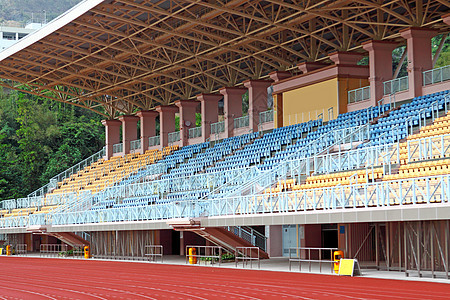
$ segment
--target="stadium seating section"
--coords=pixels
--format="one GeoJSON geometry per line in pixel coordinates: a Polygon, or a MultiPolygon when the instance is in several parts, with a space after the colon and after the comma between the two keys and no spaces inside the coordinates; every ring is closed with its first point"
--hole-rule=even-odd
{"type": "MultiPolygon", "coordinates": [[[[450,158],[438,154],[425,160],[415,153],[408,158],[408,150],[421,138],[436,138],[436,145],[450,148],[450,139],[442,138],[450,133],[450,113],[444,114],[444,99],[449,92],[445,91],[416,98],[397,107],[385,105],[364,110],[340,114],[336,119],[326,122],[319,119],[275,129],[265,133],[256,132],[228,138],[218,141],[186,146],[180,149],[176,146],[165,147],[163,151],[149,150],[142,154],[130,154],[123,157],[114,157],[109,160],[101,159],[59,183],[57,188],[48,195],[57,195],[87,191],[95,194],[112,185],[124,185],[140,181],[145,174],[146,167],[157,162],[164,166],[164,170],[155,180],[181,180],[196,174],[208,174],[225,173],[231,170],[244,169],[255,166],[262,172],[271,170],[284,160],[292,158],[303,158],[320,154],[323,150],[337,142],[335,134],[336,130],[356,128],[370,123],[370,138],[357,144],[358,149],[398,142],[400,162],[388,175],[381,165],[349,170],[340,169],[330,173],[312,173],[304,178],[289,178],[276,182],[270,187],[263,190],[261,194],[276,193],[287,191],[303,191],[355,184],[442,175],[450,173],[450,158]],[[408,136],[408,127],[417,128],[423,118],[423,114],[427,117],[428,123],[408,136]],[[440,111],[433,123],[431,118],[436,110],[440,111]]],[[[194,200],[205,197],[211,198],[220,197],[233,189],[234,185],[229,185],[212,194],[210,189],[189,189],[165,193],[149,194],[145,192],[117,200],[101,200],[91,208],[97,210],[113,208],[135,207],[179,201],[194,200]]],[[[48,213],[58,205],[48,205],[41,207],[31,207],[0,210],[1,217],[48,213]]]]}

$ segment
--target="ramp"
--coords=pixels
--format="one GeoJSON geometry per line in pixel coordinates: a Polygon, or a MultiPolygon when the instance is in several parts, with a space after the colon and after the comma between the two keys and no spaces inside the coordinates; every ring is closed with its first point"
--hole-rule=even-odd
{"type": "MultiPolygon", "coordinates": [[[[198,219],[182,219],[180,220],[172,220],[166,223],[169,225],[176,231],[189,231],[193,232],[209,241],[215,245],[220,246],[229,251],[234,253],[237,247],[255,247],[255,245],[243,238],[237,235],[230,231],[225,227],[205,227],[201,226],[201,221],[198,219]]],[[[263,259],[268,259],[269,255],[258,246],[259,257],[263,259]]],[[[257,255],[258,253],[252,253],[252,255],[257,255]]]]}

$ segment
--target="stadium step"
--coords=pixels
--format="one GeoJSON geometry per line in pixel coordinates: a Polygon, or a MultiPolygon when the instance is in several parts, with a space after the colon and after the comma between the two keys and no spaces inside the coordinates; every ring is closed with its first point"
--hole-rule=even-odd
{"type": "Polygon", "coordinates": [[[72,232],[48,232],[49,226],[43,225],[37,225],[35,226],[31,226],[27,228],[27,231],[30,232],[37,234],[43,234],[47,235],[52,236],[69,245],[73,247],[76,246],[87,245],[91,244],[89,242],[84,239],[80,236],[72,232]]]}
{"type": "MultiPolygon", "coordinates": [[[[256,246],[223,227],[205,227],[201,226],[201,221],[198,219],[180,219],[178,220],[172,220],[167,222],[167,224],[177,231],[188,231],[193,232],[202,237],[206,240],[231,252],[234,253],[238,247],[254,247],[256,246]]],[[[268,259],[269,255],[264,251],[258,247],[258,250],[252,250],[252,256],[255,257],[259,255],[259,258],[264,259],[268,259]]]]}

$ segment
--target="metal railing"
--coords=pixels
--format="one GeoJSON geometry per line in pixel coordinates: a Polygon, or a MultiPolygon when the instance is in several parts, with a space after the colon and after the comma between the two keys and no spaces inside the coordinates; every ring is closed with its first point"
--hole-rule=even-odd
{"type": "Polygon", "coordinates": [[[272,122],[274,121],[274,112],[273,110],[270,110],[262,112],[259,114],[259,118],[260,124],[262,124],[272,122]]]}
{"type": "Polygon", "coordinates": [[[365,86],[367,87],[364,87],[348,91],[348,103],[354,103],[370,99],[370,86],[365,86]]]}
{"type": "Polygon", "coordinates": [[[149,147],[151,147],[155,146],[160,145],[160,137],[159,135],[157,136],[149,137],[149,147]]]}
{"type": "Polygon", "coordinates": [[[68,250],[68,245],[64,244],[41,244],[40,247],[40,256],[43,257],[58,257],[58,256],[62,257],[64,252],[65,254],[68,250]]]}
{"type": "Polygon", "coordinates": [[[21,255],[25,255],[27,254],[27,250],[28,248],[27,244],[16,244],[15,247],[15,254],[19,256],[21,255]]]}
{"type": "Polygon", "coordinates": [[[442,67],[426,71],[423,72],[423,84],[424,86],[442,82],[449,80],[450,80],[450,65],[448,65],[442,67]]]}
{"type": "Polygon", "coordinates": [[[249,116],[247,115],[248,116],[239,117],[234,119],[234,128],[239,128],[248,127],[249,125],[249,116]]]}
{"type": "Polygon", "coordinates": [[[409,83],[408,76],[398,78],[383,82],[384,90],[384,95],[388,95],[407,90],[409,89],[409,83]]]}
{"type": "Polygon", "coordinates": [[[291,265],[295,262],[299,264],[299,271],[302,271],[302,263],[307,263],[308,265],[309,272],[316,271],[312,269],[313,264],[318,264],[319,272],[322,273],[322,264],[326,264],[331,266],[330,270],[332,275],[334,269],[333,252],[339,250],[336,248],[310,248],[300,247],[298,248],[289,248],[289,271],[291,271],[291,265]]]}
{"type": "Polygon", "coordinates": [[[221,133],[225,131],[225,123],[226,122],[222,121],[220,122],[219,122],[211,124],[211,134],[217,134],[221,133]]]}
{"type": "Polygon", "coordinates": [[[186,247],[186,264],[190,263],[189,262],[189,258],[196,258],[198,265],[202,262],[206,263],[205,264],[209,263],[213,265],[218,262],[219,267],[222,262],[222,254],[225,252],[229,252],[220,246],[203,246],[193,245],[189,245],[187,246],[186,247]],[[189,255],[189,248],[194,248],[196,254],[189,255]]]}
{"type": "Polygon", "coordinates": [[[113,147],[113,153],[119,153],[123,152],[123,143],[117,143],[119,144],[114,144],[113,147]]]}
{"type": "Polygon", "coordinates": [[[161,245],[145,245],[145,255],[148,259],[148,261],[155,262],[159,259],[162,264],[163,262],[163,246],[161,245]]]}
{"type": "Polygon", "coordinates": [[[239,237],[245,240],[254,246],[258,247],[264,251],[266,251],[267,245],[267,237],[250,227],[236,226],[230,226],[226,229],[239,237]]]}
{"type": "Polygon", "coordinates": [[[235,252],[235,267],[238,267],[238,262],[242,260],[243,267],[247,266],[250,262],[250,268],[253,268],[253,261],[256,261],[258,265],[258,269],[260,269],[260,263],[259,248],[257,247],[236,247],[235,252]]]}
{"type": "Polygon", "coordinates": [[[202,136],[202,127],[196,127],[194,128],[190,128],[189,131],[189,139],[197,138],[202,136]]]}
{"type": "Polygon", "coordinates": [[[47,223],[41,221],[36,224],[30,224],[28,216],[21,216],[0,218],[0,228],[27,227],[31,225],[45,224],[60,225],[110,222],[162,220],[176,218],[217,217],[221,216],[240,215],[270,214],[277,213],[336,210],[342,212],[347,208],[356,209],[361,208],[418,205],[425,205],[429,207],[437,205],[449,204],[450,194],[450,175],[439,175],[435,176],[420,177],[378,182],[360,183],[295,191],[231,197],[191,201],[182,201],[138,207],[116,208],[93,210],[64,212],[52,214],[47,223]]]}
{"type": "Polygon", "coordinates": [[[133,151],[141,149],[141,140],[139,139],[137,140],[131,141],[130,144],[130,150],[133,151]]]}
{"type": "Polygon", "coordinates": [[[55,176],[50,179],[49,183],[38,189],[29,194],[27,197],[36,197],[43,196],[57,187],[58,182],[62,182],[64,179],[68,178],[74,174],[95,162],[104,157],[106,153],[105,146],[101,150],[71,167],[55,176]]]}
{"type": "Polygon", "coordinates": [[[180,131],[176,131],[174,132],[168,133],[168,143],[170,144],[180,141],[180,131]]]}

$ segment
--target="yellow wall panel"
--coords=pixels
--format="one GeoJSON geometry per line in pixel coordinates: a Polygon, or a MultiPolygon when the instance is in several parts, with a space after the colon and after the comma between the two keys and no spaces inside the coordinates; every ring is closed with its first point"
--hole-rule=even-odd
{"type": "Polygon", "coordinates": [[[324,121],[328,121],[328,109],[333,106],[334,119],[339,114],[338,105],[338,79],[334,78],[326,81],[303,87],[291,91],[283,92],[283,126],[285,126],[308,121],[310,116],[312,120],[316,119],[318,114],[324,112],[324,121]]]}

